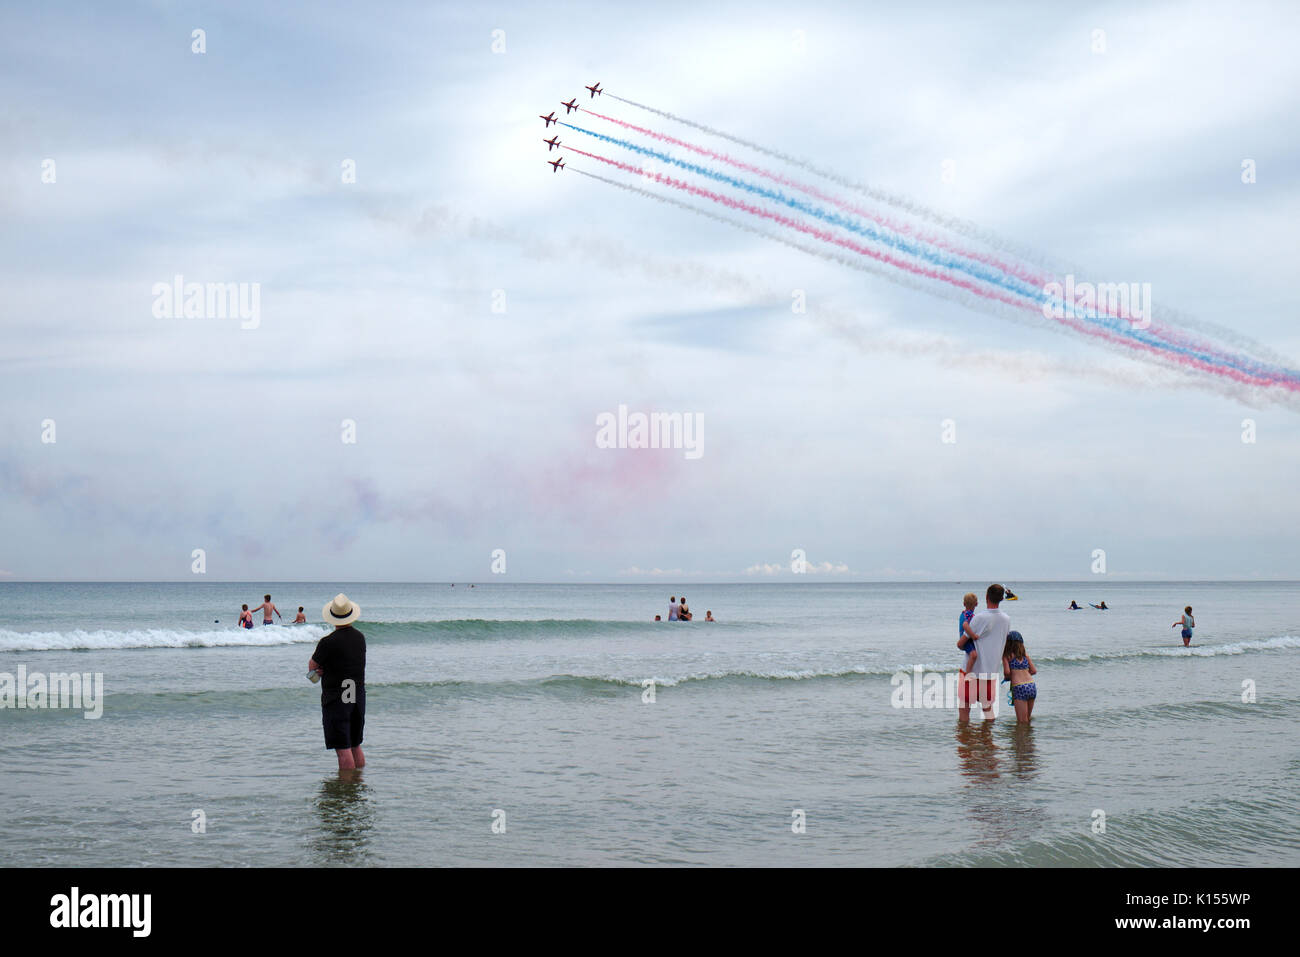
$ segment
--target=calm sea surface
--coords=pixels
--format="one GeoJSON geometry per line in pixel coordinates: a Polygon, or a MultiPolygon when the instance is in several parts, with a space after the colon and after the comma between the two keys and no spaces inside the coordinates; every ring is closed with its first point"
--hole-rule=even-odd
{"type": "Polygon", "coordinates": [[[723,865],[1111,866],[1300,864],[1300,628],[1298,583],[1090,583],[1011,583],[1021,600],[1004,604],[1038,668],[1039,697],[1031,729],[1018,728],[1003,698],[997,719],[962,726],[946,707],[898,707],[893,677],[916,666],[953,673],[962,659],[954,644],[962,594],[988,583],[626,586],[465,584],[1,584],[0,674],[102,673],[102,718],[87,721],[81,710],[0,707],[0,841],[7,866],[712,864],[723,865]],[[366,767],[359,782],[341,782],[320,730],[319,689],[305,680],[306,663],[324,625],[235,628],[238,608],[270,591],[288,619],[304,604],[310,622],[340,589],[360,604],[368,650],[366,767]],[[689,624],[651,621],[683,587],[697,619],[689,624]],[[1199,627],[1189,650],[1169,625],[1191,604],[1199,627]],[[196,809],[206,818],[205,834],[191,828],[196,809]]]}

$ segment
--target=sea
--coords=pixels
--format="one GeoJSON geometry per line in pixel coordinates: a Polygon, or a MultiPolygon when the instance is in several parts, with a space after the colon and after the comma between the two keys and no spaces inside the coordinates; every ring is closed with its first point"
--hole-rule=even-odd
{"type": "Polygon", "coordinates": [[[1009,582],[1018,599],[1003,604],[1039,670],[1033,722],[1018,725],[1000,684],[996,717],[961,722],[944,686],[963,661],[955,643],[963,593],[983,594],[987,583],[518,584],[500,583],[0,583],[0,839],[6,866],[602,866],[1141,867],[1300,865],[1300,582],[1118,582],[1099,578],[1084,582],[1009,582]],[[368,649],[364,771],[344,778],[323,742],[318,688],[305,677],[326,604],[340,591],[358,603],[368,649]],[[257,606],[268,591],[288,622],[303,605],[309,624],[236,627],[240,604],[257,606]],[[42,698],[32,676],[83,675],[82,697],[42,698]],[[654,622],[684,588],[696,620],[654,622]],[[1190,648],[1171,625],[1190,604],[1198,624],[1190,648]]]}

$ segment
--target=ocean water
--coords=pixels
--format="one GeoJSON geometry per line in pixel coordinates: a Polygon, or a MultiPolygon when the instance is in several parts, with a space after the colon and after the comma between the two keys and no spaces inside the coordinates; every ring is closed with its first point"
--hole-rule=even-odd
{"type": "Polygon", "coordinates": [[[0,839],[8,866],[629,865],[1216,866],[1299,865],[1300,583],[1089,583],[1011,583],[1021,600],[1004,604],[1039,669],[1033,725],[1018,727],[1002,696],[997,719],[961,725],[948,707],[900,707],[895,675],[914,669],[956,672],[956,621],[964,591],[983,593],[985,583],[685,585],[695,622],[655,624],[675,586],[227,583],[1,584],[0,673],[102,673],[102,717],[88,721],[80,710],[0,708],[0,839]],[[304,604],[310,622],[340,589],[360,604],[368,649],[366,767],[357,781],[341,781],[320,728],[319,689],[303,677],[323,624],[236,629],[238,607],[269,590],[287,617],[304,604]],[[1189,650],[1169,625],[1192,604],[1199,628],[1189,650]],[[1104,600],[1112,611],[1066,611],[1067,603],[1104,600]]]}

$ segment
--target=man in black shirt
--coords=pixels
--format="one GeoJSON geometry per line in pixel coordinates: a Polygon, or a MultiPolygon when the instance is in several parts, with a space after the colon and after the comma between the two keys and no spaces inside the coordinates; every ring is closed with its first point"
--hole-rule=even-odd
{"type": "Polygon", "coordinates": [[[365,758],[361,748],[365,713],[365,690],[364,686],[366,651],[364,635],[351,625],[360,616],[360,608],[341,593],[322,610],[323,619],[334,626],[334,631],[320,640],[309,663],[309,670],[319,672],[325,746],[336,751],[340,771],[365,767],[365,758]]]}

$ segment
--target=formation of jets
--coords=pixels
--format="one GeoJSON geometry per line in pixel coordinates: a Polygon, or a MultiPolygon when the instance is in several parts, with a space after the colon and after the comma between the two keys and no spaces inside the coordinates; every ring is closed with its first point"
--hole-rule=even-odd
{"type": "MultiPolygon", "coordinates": [[[[539,114],[539,118],[543,119],[545,128],[549,128],[551,124],[559,122],[553,109],[548,115],[539,114]]],[[[562,101],[561,105],[566,108],[566,116],[573,111],[579,109],[576,96],[567,101],[562,101]]],[[[558,133],[549,138],[542,138],[548,146],[548,153],[560,145],[558,133]]],[[[603,92],[599,82],[586,87],[592,99],[603,92]]],[[[555,161],[547,161],[553,168],[553,172],[557,172],[565,167],[563,155],[555,161]]]]}

